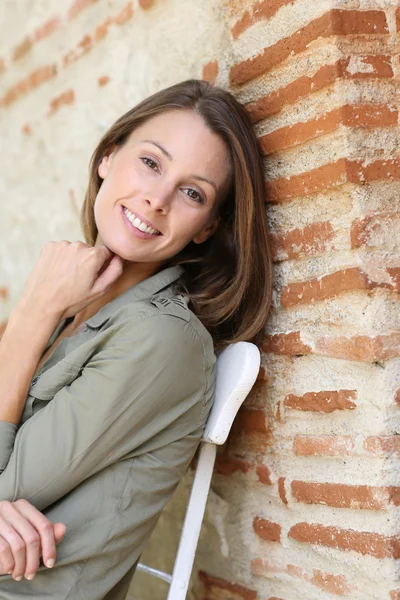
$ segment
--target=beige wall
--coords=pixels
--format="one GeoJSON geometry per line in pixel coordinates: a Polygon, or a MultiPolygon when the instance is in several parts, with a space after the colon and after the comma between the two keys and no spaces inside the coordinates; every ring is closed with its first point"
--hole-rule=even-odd
{"type": "MultiPolygon", "coordinates": [[[[275,273],[274,305],[262,347],[263,366],[256,386],[237,417],[230,439],[219,454],[192,580],[191,598],[198,600],[330,600],[341,596],[350,600],[400,600],[398,557],[400,421],[400,329],[399,310],[400,258],[399,54],[400,9],[398,0],[226,0],[77,1],[60,10],[60,2],[4,2],[0,14],[0,123],[2,155],[0,166],[0,321],[6,319],[40,250],[47,239],[79,239],[78,214],[83,197],[90,153],[102,133],[121,113],[152,92],[189,77],[205,77],[233,91],[248,108],[265,152],[267,207],[274,247],[275,273]]],[[[191,476],[190,472],[159,522],[143,558],[154,566],[171,569],[191,476]]],[[[166,590],[138,574],[133,584],[136,600],[162,600],[166,590]]]]}

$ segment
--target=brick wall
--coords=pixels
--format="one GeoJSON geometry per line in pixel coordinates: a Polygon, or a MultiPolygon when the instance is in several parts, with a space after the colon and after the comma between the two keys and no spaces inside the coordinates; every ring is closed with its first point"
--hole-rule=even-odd
{"type": "MultiPolygon", "coordinates": [[[[353,600],[399,600],[400,408],[400,323],[398,298],[400,281],[400,197],[399,76],[400,8],[398,0],[247,0],[116,2],[79,0],[61,15],[58,3],[40,2],[33,18],[21,13],[22,1],[7,9],[11,20],[0,43],[2,61],[0,118],[8,149],[1,165],[0,193],[10,201],[1,205],[0,238],[7,243],[0,250],[0,308],[5,319],[32,263],[32,256],[47,239],[78,239],[77,215],[86,179],[86,164],[92,147],[103,131],[121,112],[150,92],[190,76],[203,77],[233,91],[249,110],[265,153],[267,208],[274,244],[275,268],[274,306],[262,346],[263,363],[256,386],[237,417],[228,442],[219,452],[189,596],[194,600],[330,600],[341,597],[353,600]],[[27,22],[22,37],[20,21],[27,22]]],[[[144,558],[156,567],[171,567],[191,478],[190,472],[153,534],[144,558]]],[[[155,600],[165,597],[165,590],[139,575],[134,584],[136,599],[155,600]]]]}
{"type": "Polygon", "coordinates": [[[283,600],[334,598],[393,600],[400,597],[400,585],[397,561],[400,557],[399,518],[400,490],[399,464],[400,446],[400,335],[399,302],[400,265],[399,194],[400,190],[399,75],[400,8],[397,2],[352,1],[322,2],[270,0],[255,2],[230,2],[227,14],[231,36],[232,58],[221,66],[217,56],[213,68],[248,107],[265,153],[267,208],[273,236],[275,263],[274,307],[262,346],[263,367],[253,392],[241,410],[229,440],[219,456],[212,492],[227,502],[225,515],[211,551],[203,538],[198,563],[202,599],[283,600]],[[220,539],[229,550],[224,558],[218,552],[220,539]]]}

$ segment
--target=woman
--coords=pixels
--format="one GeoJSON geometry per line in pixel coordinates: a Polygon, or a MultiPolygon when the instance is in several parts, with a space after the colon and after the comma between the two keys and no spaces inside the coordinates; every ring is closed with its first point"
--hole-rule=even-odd
{"type": "Polygon", "coordinates": [[[156,93],[119,118],[104,135],[92,156],[88,188],[80,216],[85,242],[50,242],[44,247],[10,319],[0,347],[0,517],[1,599],[124,599],[136,564],[160,513],[187,468],[201,438],[212,402],[215,380],[215,351],[238,340],[256,340],[265,322],[271,298],[271,263],[265,214],[262,156],[247,113],[231,94],[200,80],[188,80],[156,93]]]}

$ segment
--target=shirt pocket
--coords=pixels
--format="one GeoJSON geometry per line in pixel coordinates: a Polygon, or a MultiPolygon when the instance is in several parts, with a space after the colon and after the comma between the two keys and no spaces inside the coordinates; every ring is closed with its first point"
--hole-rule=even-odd
{"type": "Polygon", "coordinates": [[[64,387],[70,385],[80,374],[83,367],[67,363],[63,361],[55,365],[34,378],[31,383],[28,394],[35,399],[46,401],[52,400],[56,393],[64,387]]]}

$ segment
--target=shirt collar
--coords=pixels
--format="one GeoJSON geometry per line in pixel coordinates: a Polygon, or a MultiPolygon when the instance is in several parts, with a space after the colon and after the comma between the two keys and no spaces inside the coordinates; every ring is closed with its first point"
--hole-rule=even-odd
{"type": "Polygon", "coordinates": [[[100,309],[97,313],[86,321],[87,325],[93,328],[99,327],[117,311],[121,307],[131,302],[150,298],[163,289],[178,279],[184,271],[183,267],[179,265],[175,265],[164,269],[144,280],[132,286],[113,300],[100,309]]]}

